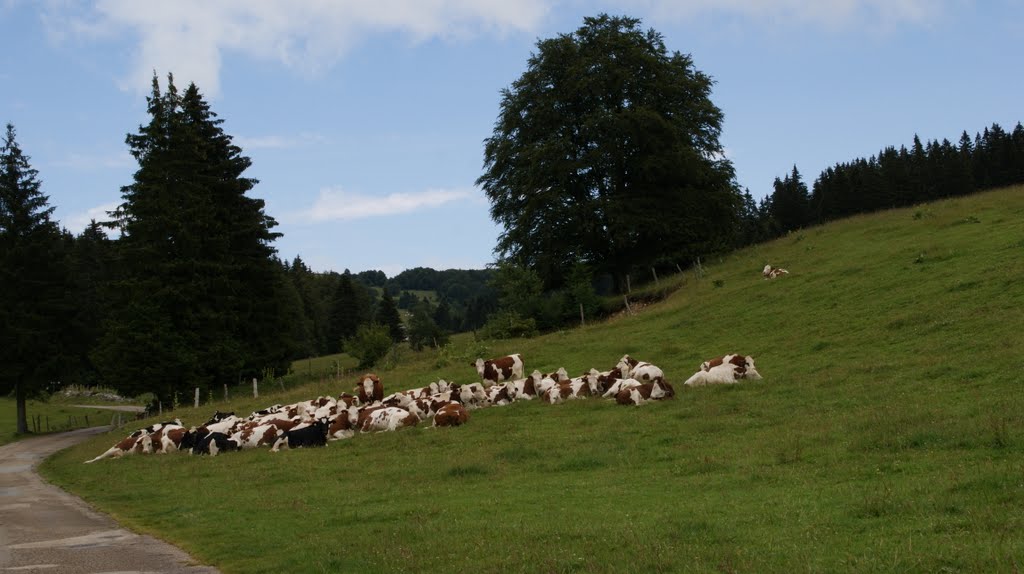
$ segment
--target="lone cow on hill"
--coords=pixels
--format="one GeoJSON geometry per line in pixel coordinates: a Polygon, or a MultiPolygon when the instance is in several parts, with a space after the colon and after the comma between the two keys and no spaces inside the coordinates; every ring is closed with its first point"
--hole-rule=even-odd
{"type": "Polygon", "coordinates": [[[514,354],[503,357],[487,360],[480,358],[470,365],[475,367],[479,375],[485,383],[495,384],[502,381],[509,380],[520,379],[524,378],[524,363],[520,354],[514,354]]]}

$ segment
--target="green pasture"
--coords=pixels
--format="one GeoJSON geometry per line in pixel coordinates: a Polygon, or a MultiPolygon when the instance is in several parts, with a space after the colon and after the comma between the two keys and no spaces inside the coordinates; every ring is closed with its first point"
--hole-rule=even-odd
{"type": "MultiPolygon", "coordinates": [[[[85,408],[77,407],[68,402],[58,401],[41,401],[31,400],[26,402],[26,409],[29,435],[17,435],[16,403],[13,398],[0,398],[0,446],[26,436],[71,430],[78,428],[111,424],[112,419],[117,416],[116,412],[93,407],[85,408]]],[[[122,419],[127,420],[134,417],[134,413],[121,413],[122,419]]]]}
{"type": "MultiPolygon", "coordinates": [[[[574,375],[592,367],[609,369],[625,352],[661,366],[678,391],[676,399],[631,408],[593,399],[552,406],[533,402],[473,411],[468,425],[454,429],[415,428],[330,443],[327,448],[270,453],[266,448],[210,458],[181,455],[129,457],[82,465],[126,433],[110,433],[57,454],[42,465],[44,475],[137,531],[154,534],[228,573],[279,572],[1019,572],[1024,566],[1024,229],[1024,187],[855,218],[802,231],[704,264],[704,277],[683,273],[678,291],[634,314],[528,340],[477,342],[463,335],[442,351],[406,352],[392,369],[379,372],[388,393],[442,378],[468,383],[477,377],[468,363],[479,354],[523,353],[528,371],[564,367],[574,375]],[[705,359],[731,352],[754,355],[764,380],[719,387],[684,388],[681,384],[705,359]],[[766,262],[789,269],[790,275],[768,282],[759,274],[766,262]]],[[[202,422],[216,407],[242,413],[277,402],[351,390],[354,375],[283,392],[179,413],[190,423],[202,422]]]]}

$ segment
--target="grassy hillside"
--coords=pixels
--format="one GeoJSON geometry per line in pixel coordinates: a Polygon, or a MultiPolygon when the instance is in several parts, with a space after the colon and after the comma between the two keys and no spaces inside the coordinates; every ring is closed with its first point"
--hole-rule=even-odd
{"type": "MultiPolygon", "coordinates": [[[[63,452],[44,463],[45,475],[137,530],[157,534],[227,572],[352,572],[716,572],[879,571],[1015,572],[1024,567],[1024,399],[1021,379],[1024,350],[1024,188],[1017,188],[843,221],[804,231],[706,264],[704,280],[687,279],[679,291],[638,314],[530,340],[486,343],[486,353],[523,352],[529,370],[565,366],[573,375],[590,367],[610,368],[624,352],[657,363],[677,385],[678,398],[633,409],[594,399],[556,406],[528,403],[474,411],[468,426],[449,430],[417,428],[332,443],[325,449],[271,453],[263,449],[212,458],[181,456],[138,457],[81,465],[121,437],[112,434],[63,452]],[[680,386],[703,359],[736,351],[755,355],[764,381],[693,389],[680,386]],[[770,282],[759,276],[765,262],[789,269],[792,274],[770,282]]],[[[409,388],[441,377],[465,382],[476,377],[466,361],[485,347],[462,337],[447,352],[412,355],[381,375],[387,389],[409,388]]],[[[289,393],[310,399],[332,383],[289,393]]],[[[196,423],[215,408],[209,407],[186,416],[196,423]]],[[[254,407],[251,400],[230,406],[243,413],[254,407]]]]}

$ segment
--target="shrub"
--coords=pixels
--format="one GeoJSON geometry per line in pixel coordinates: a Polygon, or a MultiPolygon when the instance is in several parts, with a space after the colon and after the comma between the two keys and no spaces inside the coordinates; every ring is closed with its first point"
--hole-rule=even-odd
{"type": "Polygon", "coordinates": [[[480,337],[486,339],[504,339],[536,336],[538,332],[536,321],[532,318],[525,318],[513,311],[502,311],[492,315],[481,329],[479,333],[480,337]]]}
{"type": "Polygon", "coordinates": [[[386,356],[392,345],[391,339],[388,327],[377,324],[365,324],[359,326],[355,335],[344,343],[346,351],[360,361],[359,368],[368,368],[373,366],[377,361],[386,356]]]}

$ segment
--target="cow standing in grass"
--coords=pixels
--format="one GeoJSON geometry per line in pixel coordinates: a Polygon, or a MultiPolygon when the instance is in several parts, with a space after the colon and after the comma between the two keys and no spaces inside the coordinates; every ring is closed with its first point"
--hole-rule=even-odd
{"type": "Polygon", "coordinates": [[[503,381],[509,380],[520,379],[524,377],[524,363],[520,354],[513,354],[508,356],[487,360],[480,358],[470,365],[475,367],[478,373],[485,385],[496,384],[503,381]]]}

